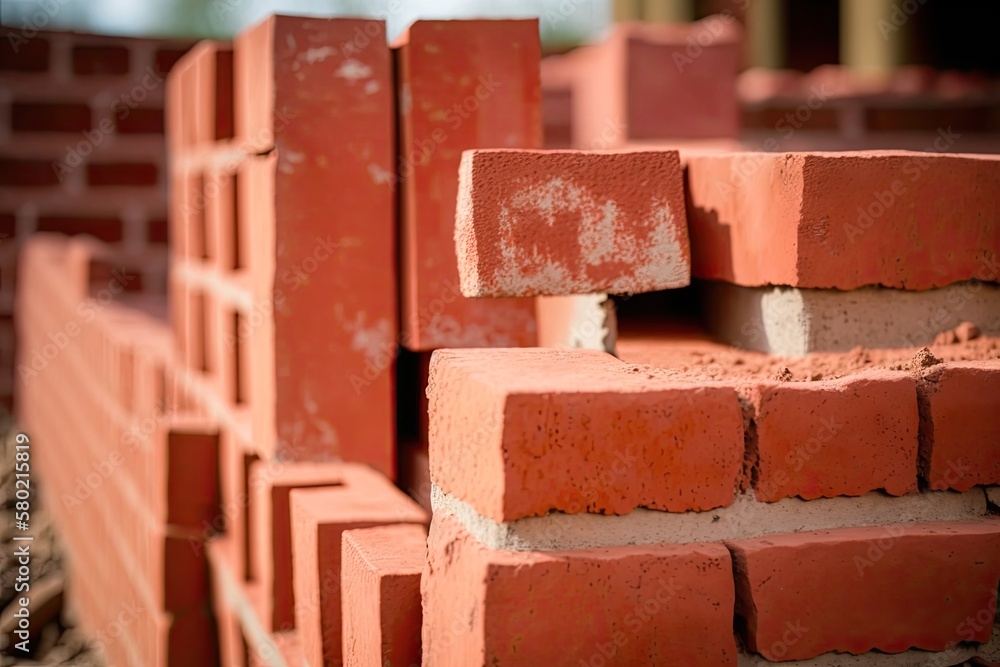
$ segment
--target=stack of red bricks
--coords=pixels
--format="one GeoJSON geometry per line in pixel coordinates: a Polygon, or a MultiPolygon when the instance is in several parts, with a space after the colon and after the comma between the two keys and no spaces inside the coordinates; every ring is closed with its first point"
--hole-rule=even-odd
{"type": "MultiPolygon", "coordinates": [[[[872,665],[891,652],[912,664],[952,664],[998,656],[991,639],[1000,571],[996,489],[1000,481],[1000,363],[989,317],[997,277],[980,272],[1000,251],[996,221],[999,160],[958,156],[705,153],[628,147],[636,141],[731,136],[739,129],[735,85],[739,31],[712,20],[683,28],[622,27],[609,43],[575,55],[619,83],[604,89],[567,74],[570,93],[627,124],[602,145],[599,122],[575,145],[614,152],[542,151],[540,52],[535,21],[419,21],[388,48],[382,21],[275,16],[241,34],[232,45],[204,41],[180,61],[168,84],[171,201],[170,330],[136,311],[112,305],[96,317],[101,335],[57,357],[62,366],[25,386],[24,421],[38,439],[86,437],[85,451],[108,458],[130,415],[154,417],[149,455],[109,480],[79,512],[91,522],[69,529],[69,543],[109,587],[123,570],[153,576],[148,600],[157,620],[107,649],[122,664],[194,664],[218,656],[223,665],[735,664],[810,659],[833,666],[845,651],[872,665]],[[734,345],[682,339],[660,330],[615,339],[609,295],[687,287],[693,276],[710,281],[701,299],[718,314],[713,326],[734,345]],[[398,462],[428,457],[433,517],[396,487],[398,462]],[[132,536],[183,536],[183,553],[136,563],[132,536]],[[170,642],[210,603],[218,635],[190,637],[190,656],[170,642]],[[661,89],[636,74],[634,65],[651,52],[678,73],[661,89]],[[116,530],[110,509],[148,494],[160,503],[116,530]],[[903,308],[907,326],[934,317],[920,338],[907,338],[875,316],[903,308]],[[210,588],[169,577],[175,565],[208,563],[210,588]],[[423,403],[395,372],[400,347],[415,364],[423,403]],[[418,403],[424,432],[410,440],[395,423],[418,403]],[[105,384],[88,412],[68,403],[97,377],[105,384]],[[672,109],[668,124],[641,103],[651,85],[672,109]],[[95,531],[117,545],[109,562],[98,561],[95,531]],[[910,165],[926,180],[896,187],[910,165]],[[539,343],[593,350],[514,349],[539,343]],[[823,321],[823,328],[781,327],[791,321],[823,321]],[[884,207],[876,215],[858,182],[884,207]],[[75,421],[50,426],[61,408],[75,421]]],[[[84,252],[46,240],[30,246],[22,304],[55,298],[69,317],[87,273],[76,258],[77,293],[60,293],[51,268],[84,252]]],[[[69,490],[90,461],[54,448],[45,469],[54,499],[69,490]]],[[[38,346],[59,323],[26,305],[25,339],[38,346]]],[[[93,601],[97,632],[110,612],[93,601]]]]}
{"type": "MultiPolygon", "coordinates": [[[[22,278],[18,286],[18,332],[23,350],[38,351],[44,364],[23,359],[18,372],[19,417],[31,438],[30,458],[31,482],[40,480],[68,550],[70,596],[86,631],[113,665],[216,665],[215,626],[208,604],[208,571],[200,525],[217,512],[216,455],[217,428],[198,411],[179,407],[171,397],[169,374],[173,348],[162,297],[128,294],[129,285],[141,277],[127,270],[107,247],[93,242],[45,234],[27,240],[22,255],[22,278]]],[[[32,591],[45,588],[39,572],[32,572],[32,591]]]]}
{"type": "Polygon", "coordinates": [[[5,45],[0,56],[2,126],[0,130],[0,406],[12,407],[14,352],[13,300],[17,250],[34,231],[92,235],[124,251],[129,267],[142,267],[147,290],[164,292],[167,182],[163,134],[163,104],[166,73],[190,45],[176,41],[135,39],[39,31],[28,25],[4,27],[5,45]]]}
{"type": "Polygon", "coordinates": [[[463,162],[456,232],[463,292],[482,297],[534,294],[635,293],[685,286],[689,274],[716,281],[701,299],[727,326],[767,351],[786,343],[796,356],[822,349],[825,356],[780,360],[796,369],[767,375],[767,356],[715,343],[696,349],[663,333],[618,339],[618,359],[596,352],[537,350],[446,350],[433,355],[429,390],[431,475],[435,501],[424,586],[424,651],[431,664],[611,664],[735,664],[739,651],[774,661],[821,658],[837,665],[833,652],[863,655],[864,664],[878,664],[879,652],[940,651],[942,656],[910,655],[915,664],[960,664],[991,636],[1000,576],[1000,520],[990,515],[1000,477],[1000,347],[970,322],[948,331],[924,330],[935,350],[961,361],[943,361],[904,338],[886,337],[877,307],[893,311],[896,322],[914,327],[929,314],[937,327],[985,302],[988,328],[995,308],[1000,159],[906,154],[689,154],[686,186],[674,151],[610,152],[470,151],[463,162]],[[844,236],[866,189],[890,184],[912,162],[932,174],[919,190],[902,188],[869,236],[852,248],[844,236]],[[754,300],[762,326],[747,318],[745,284],[797,295],[798,306],[754,300]],[[851,365],[857,355],[829,352],[860,344],[880,348],[881,360],[851,365]],[[586,610],[569,625],[539,624],[565,607],[586,610]],[[720,305],[718,290],[739,292],[720,305]],[[796,331],[818,320],[824,331],[796,331]]]}

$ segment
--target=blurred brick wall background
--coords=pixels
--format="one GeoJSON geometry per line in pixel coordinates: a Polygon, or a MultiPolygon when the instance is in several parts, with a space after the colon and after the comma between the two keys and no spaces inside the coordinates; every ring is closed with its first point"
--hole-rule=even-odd
{"type": "Polygon", "coordinates": [[[16,254],[26,237],[36,231],[89,234],[109,243],[120,252],[122,265],[143,269],[142,275],[125,288],[165,292],[167,225],[167,176],[163,113],[166,73],[190,46],[190,42],[111,37],[58,32],[27,33],[17,28],[2,28],[9,44],[0,50],[0,405],[11,410],[15,351],[12,303],[16,278],[16,254]]]}

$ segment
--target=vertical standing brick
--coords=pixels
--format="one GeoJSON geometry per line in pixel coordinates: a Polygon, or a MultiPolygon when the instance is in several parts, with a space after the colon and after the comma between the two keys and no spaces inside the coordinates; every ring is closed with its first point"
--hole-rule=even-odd
{"type": "Polygon", "coordinates": [[[921,473],[933,490],[950,489],[964,491],[978,484],[985,485],[1000,484],[1000,367],[1000,360],[974,362],[955,362],[931,367],[924,372],[923,381],[918,385],[921,405],[921,473]]]}
{"type": "Polygon", "coordinates": [[[530,346],[536,341],[533,306],[530,300],[469,300],[460,295],[454,241],[458,170],[463,150],[477,148],[540,148],[542,144],[540,104],[540,49],[537,20],[472,21],[416,21],[395,44],[398,65],[400,145],[399,173],[402,180],[402,230],[401,241],[403,346],[422,352],[441,347],[530,346]]]}
{"type": "Polygon", "coordinates": [[[293,555],[289,495],[293,489],[301,488],[344,485],[346,468],[342,463],[280,463],[276,461],[258,462],[250,466],[248,481],[249,576],[263,587],[263,613],[265,626],[272,630],[291,630],[295,624],[292,566],[293,555]]]}
{"type": "Polygon", "coordinates": [[[256,159],[245,169],[254,206],[241,207],[241,215],[250,216],[255,309],[262,310],[263,326],[254,326],[254,361],[253,376],[274,389],[270,400],[252,401],[260,415],[255,425],[255,439],[265,450],[287,460],[326,460],[336,457],[367,463],[391,476],[394,472],[394,427],[392,361],[396,348],[397,314],[394,233],[392,78],[388,48],[384,44],[384,24],[378,21],[274,16],[237,37],[235,49],[238,130],[240,143],[261,150],[275,149],[271,157],[256,159]],[[366,48],[351,48],[360,30],[372,36],[366,48]]]}
{"type": "Polygon", "coordinates": [[[425,524],[428,519],[424,511],[384,478],[372,474],[363,480],[359,474],[345,486],[322,489],[300,489],[291,492],[292,529],[294,566],[296,628],[300,635],[305,661],[311,665],[342,665],[341,559],[342,555],[341,535],[348,530],[400,523],[425,524]]]}
{"type": "Polygon", "coordinates": [[[349,531],[343,533],[341,569],[343,603],[343,659],[345,665],[354,666],[381,665],[385,667],[408,667],[419,664],[421,659],[421,611],[420,580],[426,557],[426,529],[422,526],[409,524],[349,531]]]}

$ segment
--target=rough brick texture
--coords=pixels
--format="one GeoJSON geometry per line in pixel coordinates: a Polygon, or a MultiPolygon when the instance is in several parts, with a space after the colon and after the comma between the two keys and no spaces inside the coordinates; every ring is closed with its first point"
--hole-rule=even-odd
{"type": "Polygon", "coordinates": [[[343,659],[346,666],[381,665],[385,667],[408,667],[421,663],[421,611],[420,580],[426,559],[426,530],[424,526],[405,524],[393,526],[343,532],[341,569],[343,603],[343,659]]]}
{"type": "Polygon", "coordinates": [[[897,151],[874,151],[861,153],[737,153],[691,155],[688,160],[688,208],[694,276],[750,286],[771,284],[848,290],[871,284],[920,291],[969,279],[997,281],[1000,252],[1000,160],[994,156],[932,154],[897,151]]]}
{"type": "Polygon", "coordinates": [[[985,485],[1000,484],[1000,392],[1000,361],[981,362],[954,362],[925,369],[920,385],[921,413],[921,474],[932,489],[967,490],[978,484],[985,485]]]}
{"type": "Polygon", "coordinates": [[[614,664],[649,665],[675,664],[714,666],[736,666],[736,647],[732,630],[734,595],[730,555],[721,544],[636,546],[560,552],[519,552],[491,551],[478,544],[453,517],[434,518],[428,542],[428,564],[421,584],[424,603],[424,665],[463,667],[500,664],[614,664]],[[571,623],[547,622],[568,610],[579,610],[571,623]]]}
{"type": "Polygon", "coordinates": [[[506,349],[486,351],[443,350],[433,353],[429,391],[431,477],[442,489],[471,504],[483,515],[502,521],[547,513],[551,508],[571,513],[587,511],[621,515],[639,506],[671,511],[704,510],[731,504],[743,460],[743,426],[736,392],[730,387],[693,385],[657,379],[648,369],[625,365],[604,352],[506,349]]]}
{"type": "Polygon", "coordinates": [[[917,491],[918,417],[915,382],[904,372],[870,371],[837,380],[802,382],[761,383],[751,392],[755,411],[757,469],[753,484],[758,500],[768,501],[797,496],[807,500],[840,495],[858,496],[877,489],[896,495],[917,491]]]}
{"type": "Polygon", "coordinates": [[[338,456],[369,464],[390,475],[394,475],[392,362],[397,328],[397,307],[393,231],[395,227],[393,181],[379,176],[391,172],[393,151],[390,55],[383,45],[384,24],[367,48],[350,53],[341,47],[355,39],[356,29],[371,28],[372,21],[350,19],[322,20],[277,15],[238,36],[235,47],[237,139],[246,147],[271,148],[262,138],[272,137],[275,150],[268,158],[257,158],[242,173],[251,200],[240,211],[249,218],[254,303],[265,304],[264,325],[255,329],[249,342],[255,364],[252,374],[267,386],[254,396],[255,439],[266,453],[297,460],[323,460],[338,456]]]}
{"type": "Polygon", "coordinates": [[[315,665],[338,665],[342,663],[342,627],[341,582],[342,534],[348,530],[395,524],[427,524],[427,515],[418,505],[384,479],[371,474],[367,480],[360,479],[353,485],[320,489],[301,489],[291,492],[292,531],[293,543],[296,624],[306,662],[315,665]]]}
{"type": "Polygon", "coordinates": [[[735,562],[738,615],[744,620],[749,648],[772,660],[808,659],[829,651],[858,654],[876,649],[890,654],[912,647],[936,651],[948,649],[960,641],[984,641],[990,636],[992,612],[986,622],[974,620],[982,609],[996,609],[997,584],[1000,577],[1000,523],[992,519],[978,523],[930,524],[841,529],[740,541],[730,544],[735,562]]]}
{"type": "Polygon", "coordinates": [[[402,344],[410,350],[425,351],[443,347],[467,347],[532,345],[535,341],[534,309],[531,300],[469,300],[460,294],[454,239],[458,171],[463,150],[479,148],[538,148],[542,147],[539,70],[540,49],[537,20],[511,21],[417,21],[394,43],[397,67],[400,142],[398,171],[401,183],[402,344]]]}
{"type": "Polygon", "coordinates": [[[690,282],[690,261],[679,158],[675,150],[611,153],[583,153],[568,151],[477,150],[464,152],[460,167],[455,239],[462,291],[467,297],[488,297],[585,294],[597,292],[634,293],[682,287],[690,282]]]}

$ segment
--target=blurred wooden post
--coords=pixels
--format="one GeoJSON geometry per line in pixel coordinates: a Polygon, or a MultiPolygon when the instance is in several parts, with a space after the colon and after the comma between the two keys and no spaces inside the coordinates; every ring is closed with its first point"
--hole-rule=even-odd
{"type": "Polygon", "coordinates": [[[642,20],[650,22],[659,22],[678,23],[694,21],[695,17],[694,0],[642,0],[642,20]]]}
{"type": "MultiPolygon", "coordinates": [[[[840,56],[841,64],[865,73],[883,73],[891,70],[902,64],[908,40],[910,16],[901,9],[897,0],[840,0],[840,56]]],[[[913,3],[919,10],[919,3],[913,3]]]]}
{"type": "Polygon", "coordinates": [[[785,0],[754,0],[747,5],[746,16],[747,52],[749,65],[776,69],[785,67],[786,35],[785,0]]]}

